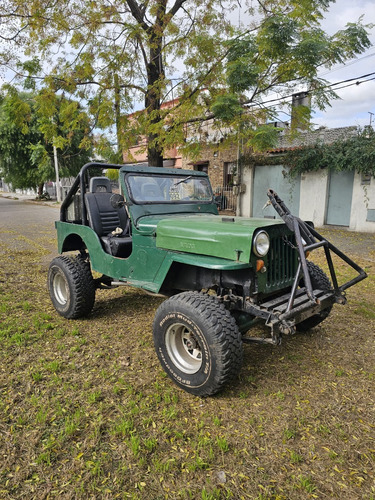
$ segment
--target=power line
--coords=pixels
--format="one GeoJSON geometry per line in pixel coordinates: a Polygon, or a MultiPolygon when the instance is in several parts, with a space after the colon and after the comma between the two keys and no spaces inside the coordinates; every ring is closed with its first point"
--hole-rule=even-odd
{"type": "Polygon", "coordinates": [[[345,68],[349,66],[357,63],[364,59],[370,58],[375,56],[375,52],[369,54],[367,54],[361,57],[356,58],[351,61],[350,62],[341,64],[336,67],[325,72],[320,74],[319,76],[321,77],[331,73],[345,68]]]}
{"type": "MultiPolygon", "coordinates": [[[[375,72],[367,74],[333,83],[325,85],[323,85],[319,88],[306,91],[307,94],[312,94],[319,90],[323,90],[327,88],[332,88],[334,91],[356,85],[357,86],[361,84],[375,79],[373,76],[375,72]],[[335,86],[344,84],[347,83],[349,84],[337,88],[333,88],[335,86]],[[370,76],[373,78],[369,78],[361,82],[359,79],[368,77],[370,76]]],[[[292,98],[294,94],[290,94],[285,96],[267,100],[260,103],[252,103],[248,104],[249,108],[254,106],[261,107],[265,104],[269,104],[273,102],[278,102],[281,104],[282,102],[292,98]]],[[[267,107],[264,108],[267,109],[267,107]]]]}
{"type": "MultiPolygon", "coordinates": [[[[314,89],[306,91],[307,94],[312,94],[318,90],[321,90],[345,83],[349,84],[334,89],[335,91],[352,86],[356,85],[357,86],[363,83],[370,81],[375,80],[375,71],[361,76],[326,85],[323,85],[317,89],[314,89]],[[361,82],[357,79],[368,77],[368,76],[372,76],[372,78],[369,78],[361,82]]],[[[287,100],[293,98],[294,93],[289,95],[272,99],[266,100],[268,101],[248,103],[246,106],[249,112],[251,108],[259,108],[265,110],[270,110],[274,106],[266,106],[266,105],[277,101],[279,105],[287,103],[287,100]]],[[[189,120],[189,123],[198,122],[202,123],[211,119],[215,118],[214,114],[209,116],[204,118],[193,120],[189,120]]],[[[289,116],[289,114],[281,110],[276,112],[278,113],[283,112],[289,116]]]]}
{"type": "Polygon", "coordinates": [[[369,81],[375,80],[375,77],[374,77],[363,81],[362,82],[358,81],[354,83],[348,84],[350,85],[345,85],[341,87],[336,88],[335,91],[338,90],[346,88],[354,85],[358,86],[363,83],[365,83],[369,81]]]}
{"type": "Polygon", "coordinates": [[[338,85],[340,84],[349,82],[360,79],[361,78],[367,78],[367,77],[375,75],[375,72],[371,72],[373,73],[370,73],[356,77],[340,81],[340,82],[333,83],[326,86],[333,86],[338,85]]]}

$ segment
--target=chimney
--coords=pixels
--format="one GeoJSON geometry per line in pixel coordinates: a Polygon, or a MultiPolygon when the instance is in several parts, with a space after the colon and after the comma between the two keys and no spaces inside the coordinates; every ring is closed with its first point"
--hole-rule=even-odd
{"type": "Polygon", "coordinates": [[[307,91],[292,94],[291,129],[307,130],[309,126],[311,113],[311,97],[307,91]]]}

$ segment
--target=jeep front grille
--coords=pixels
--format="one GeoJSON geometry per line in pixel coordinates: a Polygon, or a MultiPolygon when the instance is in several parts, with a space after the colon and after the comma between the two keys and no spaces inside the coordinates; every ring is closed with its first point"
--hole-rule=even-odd
{"type": "Polygon", "coordinates": [[[297,252],[295,248],[295,239],[294,235],[288,235],[271,238],[270,247],[268,254],[267,277],[267,282],[266,286],[267,292],[269,292],[283,288],[291,284],[295,276],[297,265],[297,252]]]}

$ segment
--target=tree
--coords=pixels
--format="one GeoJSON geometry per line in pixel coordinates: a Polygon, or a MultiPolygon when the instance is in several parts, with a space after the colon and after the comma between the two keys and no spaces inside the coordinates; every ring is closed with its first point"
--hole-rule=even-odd
{"type": "MultiPolygon", "coordinates": [[[[17,41],[28,55],[33,51],[43,62],[48,61],[49,68],[45,77],[34,73],[29,60],[14,69],[19,76],[38,76],[55,92],[63,92],[84,99],[98,126],[103,128],[116,123],[118,152],[132,145],[136,136],[147,135],[149,164],[162,166],[163,150],[173,145],[184,144],[185,123],[201,123],[211,118],[217,127],[224,127],[229,135],[234,130],[243,135],[247,142],[257,148],[273,138],[268,128],[257,129],[275,111],[262,103],[272,91],[286,96],[296,84],[304,85],[312,97],[313,105],[324,108],[335,95],[317,74],[320,67],[342,62],[360,53],[370,45],[366,26],[359,20],[330,37],[319,26],[331,0],[257,0],[257,9],[250,1],[242,4],[246,13],[247,25],[232,23],[231,18],[238,5],[237,0],[107,0],[61,0],[54,2],[43,0],[5,0],[1,19],[0,36],[13,47],[17,41]],[[128,120],[127,116],[143,97],[145,111],[135,120],[128,120]],[[171,108],[161,106],[173,97],[178,97],[178,104],[171,108]]],[[[9,60],[9,49],[3,56],[9,60]]]]}
{"type": "Polygon", "coordinates": [[[39,196],[42,192],[44,183],[55,176],[53,164],[53,144],[57,147],[60,176],[75,176],[83,164],[89,161],[92,150],[92,144],[89,134],[89,121],[87,115],[80,110],[77,102],[69,100],[44,92],[36,94],[18,92],[15,88],[8,86],[6,95],[2,97],[0,108],[0,174],[15,188],[37,188],[39,196]],[[48,107],[48,113],[43,107],[48,107]]]}

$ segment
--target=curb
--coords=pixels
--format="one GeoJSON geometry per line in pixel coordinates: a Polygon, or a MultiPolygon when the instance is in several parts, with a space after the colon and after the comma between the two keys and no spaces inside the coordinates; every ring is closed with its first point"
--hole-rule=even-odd
{"type": "Polygon", "coordinates": [[[10,192],[0,192],[0,197],[3,198],[10,199],[16,201],[20,201],[20,202],[36,204],[48,206],[55,208],[60,208],[61,204],[59,202],[51,200],[52,201],[42,200],[38,200],[33,197],[34,196],[28,195],[24,195],[16,193],[10,192]]]}

